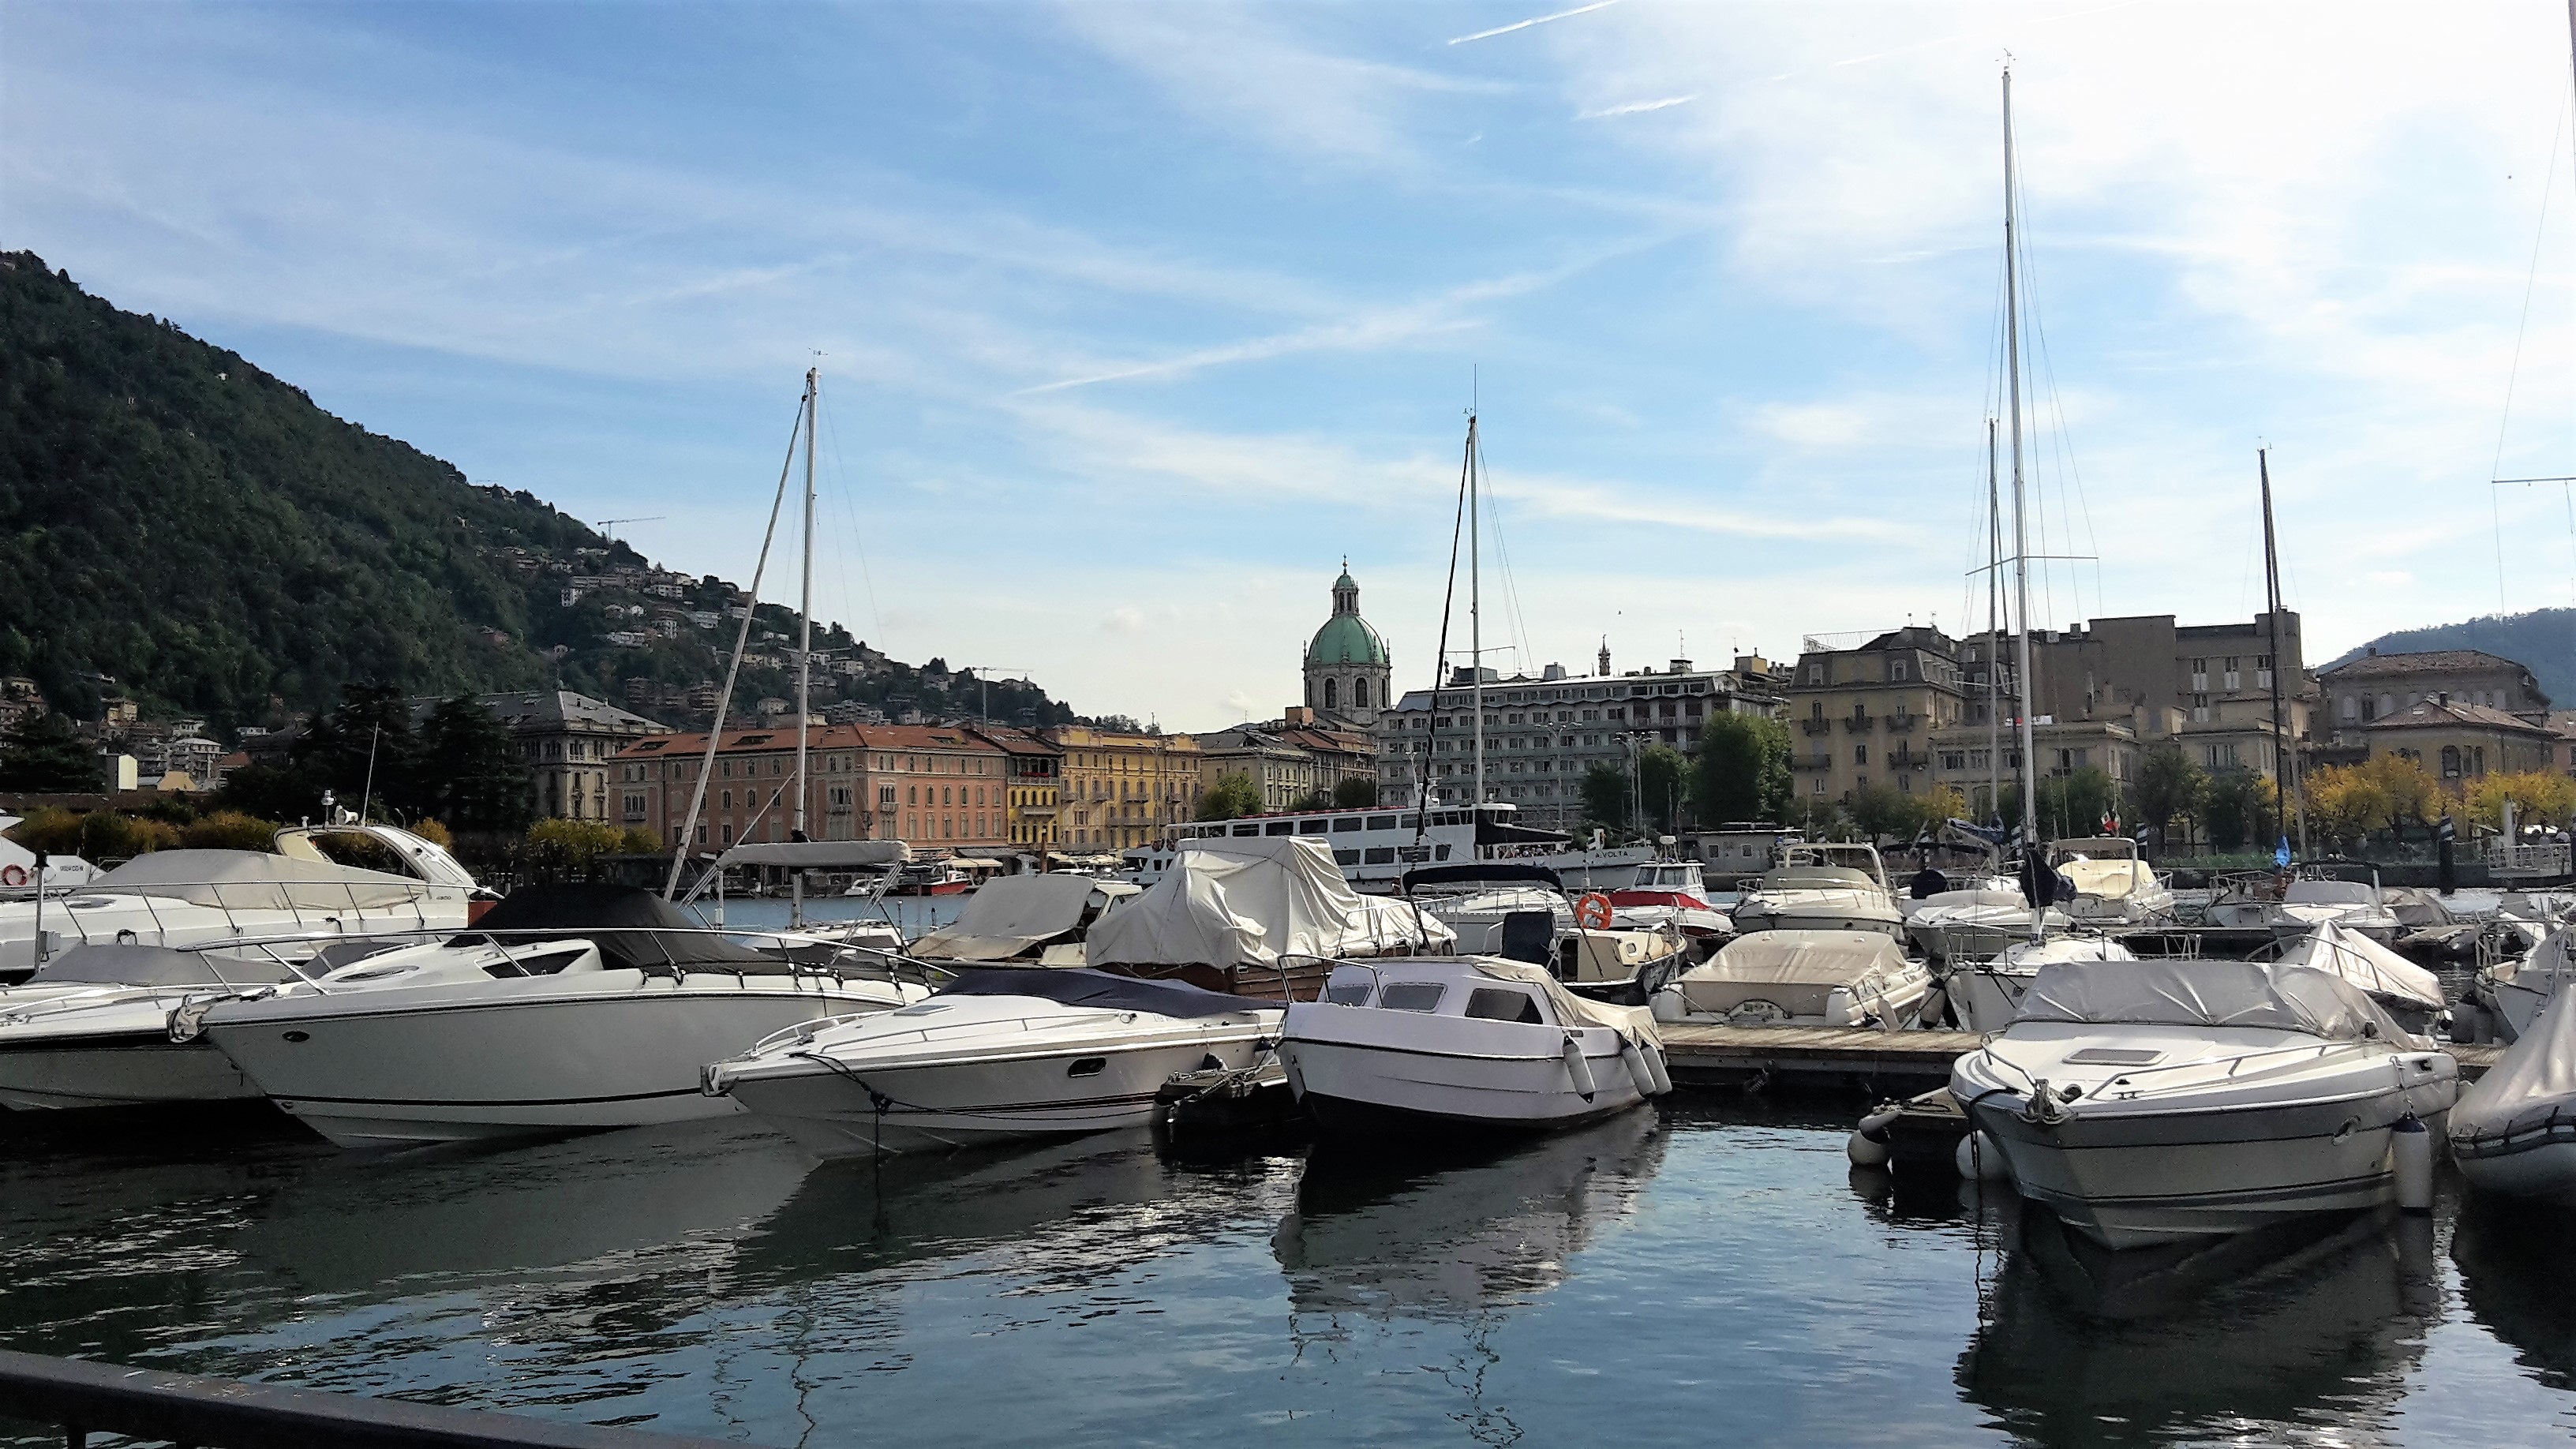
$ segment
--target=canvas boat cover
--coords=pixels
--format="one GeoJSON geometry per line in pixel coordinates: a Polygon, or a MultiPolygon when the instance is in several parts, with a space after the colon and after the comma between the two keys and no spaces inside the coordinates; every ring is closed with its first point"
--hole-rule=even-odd
{"type": "Polygon", "coordinates": [[[1565,989],[1546,967],[1497,957],[1466,957],[1482,975],[1537,987],[1550,1001],[1559,1022],[1580,1022],[1612,1028],[1625,1040],[1663,1046],[1658,1029],[1649,1008],[1614,1005],[1579,996],[1565,989]]]}
{"type": "Polygon", "coordinates": [[[1261,1009],[1243,998],[1174,981],[1146,980],[1082,968],[1014,967],[980,967],[962,971],[933,996],[1021,996],[1104,1010],[1135,1011],[1186,1019],[1238,1014],[1261,1009]]]}
{"type": "Polygon", "coordinates": [[[2278,965],[2308,967],[2335,973],[2367,993],[2438,1011],[2446,1004],[2443,988],[2435,974],[2364,935],[2329,920],[2278,956],[2278,965]]]}
{"type": "Polygon", "coordinates": [[[1008,959],[1076,928],[1089,901],[1106,883],[1085,876],[1067,875],[1006,876],[987,882],[968,897],[956,921],[915,941],[908,953],[918,958],[963,961],[995,961],[1008,959]]]}
{"type": "Polygon", "coordinates": [[[1745,1000],[1749,988],[1766,988],[1761,994],[1778,997],[1775,987],[1805,988],[1793,995],[1813,998],[1804,1014],[1821,1011],[1824,997],[1837,989],[1847,989],[1858,999],[1888,989],[1914,969],[1893,937],[1880,932],[1791,930],[1763,932],[1735,939],[1706,962],[1681,974],[1674,982],[1690,1011],[1723,1014],[1745,1000]]]}
{"type": "Polygon", "coordinates": [[[2154,875],[2144,862],[2129,858],[2102,859],[2079,856],[2058,861],[2056,868],[2060,874],[2073,883],[2079,893],[2114,900],[2126,898],[2134,891],[2151,888],[2157,883],[2154,875]]]}
{"type": "Polygon", "coordinates": [[[231,910],[318,911],[399,908],[423,899],[429,889],[422,882],[387,873],[252,851],[179,849],[141,855],[95,879],[88,888],[92,892],[153,896],[231,910]]]}
{"type": "Polygon", "coordinates": [[[2504,1054],[2495,1067],[2463,1091],[2449,1114],[2448,1131],[2456,1147],[2472,1142],[2502,1148],[2509,1137],[2537,1132],[2546,1135],[2554,1123],[2576,1122],[2576,997],[2564,991],[2553,997],[2530,1028],[2504,1054]]]}
{"type": "Polygon", "coordinates": [[[1272,965],[1285,956],[1331,958],[1377,954],[1429,938],[1435,951],[1447,930],[1403,902],[1363,898],[1349,885],[1323,840],[1301,837],[1254,837],[1192,842],[1155,885],[1093,926],[1085,943],[1087,965],[1272,965]]]}
{"type": "Polygon", "coordinates": [[[717,869],[739,865],[757,865],[826,870],[868,869],[907,863],[912,858],[905,842],[890,840],[747,842],[728,848],[715,862],[717,869]]]}
{"type": "Polygon", "coordinates": [[[295,979],[295,972],[278,960],[250,957],[214,956],[202,952],[133,944],[101,944],[75,947],[49,959],[29,980],[30,985],[92,984],[155,987],[225,986],[282,982],[295,979]]]}
{"type": "Polygon", "coordinates": [[[2021,1000],[2014,1022],[2057,1022],[2093,1025],[2164,1025],[2292,1031],[2335,1041],[2375,1037],[2401,1049],[2414,1040],[2372,1000],[2340,975],[2312,968],[2240,961],[2151,959],[2124,961],[2065,961],[2044,966],[2021,1000]]]}
{"type": "Polygon", "coordinates": [[[472,934],[489,933],[505,944],[578,937],[595,942],[605,967],[667,975],[679,970],[700,970],[753,975],[790,974],[795,968],[787,961],[707,930],[702,922],[648,891],[605,883],[520,886],[476,921],[472,934]]]}

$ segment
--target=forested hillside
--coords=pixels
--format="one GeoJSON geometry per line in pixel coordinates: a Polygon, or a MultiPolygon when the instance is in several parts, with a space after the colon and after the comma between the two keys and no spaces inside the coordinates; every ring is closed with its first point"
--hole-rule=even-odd
{"type": "MultiPolygon", "coordinates": [[[[642,558],[529,494],[473,485],[452,465],[325,412],[302,390],[161,320],[119,311],[31,253],[0,254],[0,674],[33,676],[57,710],[93,718],[103,693],[126,694],[152,712],[203,713],[220,732],[285,711],[329,708],[351,684],[383,683],[418,696],[560,684],[621,702],[627,678],[668,684],[663,714],[679,713],[678,688],[719,677],[734,623],[704,619],[739,597],[723,581],[657,574],[642,558]],[[696,610],[693,628],[667,617],[696,610]]],[[[864,674],[834,676],[820,696],[972,713],[987,702],[969,677],[872,657],[864,674]]],[[[762,607],[737,704],[787,689],[779,645],[793,627],[791,611],[762,607]]],[[[993,683],[988,694],[993,717],[1046,725],[1071,717],[1034,685],[993,683]]],[[[847,633],[818,625],[816,646],[858,652],[847,633]]]]}
{"type": "Polygon", "coordinates": [[[2480,617],[2466,622],[2390,632],[2332,661],[2338,665],[2372,648],[2387,653],[2469,648],[2516,660],[2531,669],[2540,686],[2556,705],[2576,707],[2576,609],[2550,608],[2522,614],[2480,617]]]}

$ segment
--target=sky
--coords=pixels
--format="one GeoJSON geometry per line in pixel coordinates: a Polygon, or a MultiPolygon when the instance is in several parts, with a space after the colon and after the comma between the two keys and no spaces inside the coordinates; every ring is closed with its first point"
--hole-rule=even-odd
{"type": "Polygon", "coordinates": [[[105,298],[239,351],[340,415],[596,521],[666,565],[748,580],[808,366],[823,373],[815,609],[897,656],[1028,675],[1077,708],[1196,730],[1278,715],[1345,557],[1405,687],[1433,678],[1467,410],[1478,408],[1487,474],[1483,625],[1492,666],[1586,668],[1606,638],[1616,668],[1797,654],[1804,640],[1917,623],[1983,628],[1988,418],[2000,415],[2004,68],[2011,68],[2030,318],[2025,461],[2037,623],[2172,612],[2187,623],[2249,618],[2263,602],[2256,449],[2269,447],[2286,587],[2316,663],[2385,630],[2576,602],[2576,502],[2565,485],[2489,481],[2576,473],[2576,174],[2566,10],[2553,4],[1309,3],[157,4],[0,2],[0,247],[32,249],[105,298]]]}

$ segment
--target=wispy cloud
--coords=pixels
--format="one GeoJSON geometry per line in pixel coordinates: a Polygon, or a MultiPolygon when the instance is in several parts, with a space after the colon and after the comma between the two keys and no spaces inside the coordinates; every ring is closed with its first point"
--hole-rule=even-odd
{"type": "Polygon", "coordinates": [[[1659,111],[1689,104],[1699,99],[1697,92],[1651,100],[1626,103],[1577,113],[1577,120],[1594,120],[1659,111]]]}
{"type": "Polygon", "coordinates": [[[1449,39],[1446,44],[1453,46],[1500,36],[1607,8],[1617,3],[1617,0],[1594,0],[1594,2],[1558,12],[1526,19],[1497,27],[1449,39]]]}

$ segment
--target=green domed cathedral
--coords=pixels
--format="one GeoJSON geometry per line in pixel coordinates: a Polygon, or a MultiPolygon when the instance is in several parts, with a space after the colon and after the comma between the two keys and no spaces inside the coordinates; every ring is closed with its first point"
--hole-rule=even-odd
{"type": "Polygon", "coordinates": [[[1359,588],[1344,564],[1344,571],[1332,586],[1333,613],[1314,636],[1304,660],[1305,704],[1312,709],[1364,727],[1390,705],[1391,657],[1383,637],[1359,613],[1359,588]]]}

